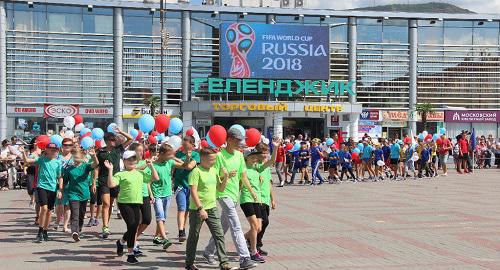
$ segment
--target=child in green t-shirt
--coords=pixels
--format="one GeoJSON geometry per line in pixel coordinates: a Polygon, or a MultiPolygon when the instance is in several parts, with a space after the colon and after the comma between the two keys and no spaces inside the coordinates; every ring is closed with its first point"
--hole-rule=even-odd
{"type": "Polygon", "coordinates": [[[81,232],[85,215],[87,203],[90,197],[90,192],[89,188],[91,179],[89,175],[93,169],[97,167],[99,163],[95,151],[91,149],[87,152],[92,158],[92,163],[85,162],[85,155],[79,150],[72,150],[73,162],[72,164],[64,168],[62,173],[65,186],[64,188],[65,196],[68,198],[70,207],[70,216],[72,237],[76,243],[80,240],[79,233],[81,232]]]}
{"type": "Polygon", "coordinates": [[[222,167],[218,172],[214,165],[217,156],[215,151],[209,148],[205,148],[200,151],[200,165],[192,170],[189,176],[188,182],[190,186],[191,192],[189,207],[189,221],[190,225],[186,248],[186,269],[191,270],[199,269],[194,264],[199,236],[202,224],[206,222],[212,234],[215,243],[220,264],[220,269],[225,270],[233,269],[229,265],[224,240],[224,236],[220,219],[218,213],[216,203],[216,191],[223,191],[226,187],[229,175],[226,169],[222,167]],[[218,175],[222,175],[220,181],[218,175]]]}
{"type": "Polygon", "coordinates": [[[127,226],[127,230],[121,239],[117,240],[116,244],[117,248],[117,255],[122,256],[125,243],[127,244],[128,252],[127,262],[135,265],[138,261],[133,250],[135,243],[136,233],[141,217],[140,207],[143,202],[143,196],[142,191],[143,183],[148,183],[151,181],[158,181],[159,177],[155,168],[149,160],[146,162],[148,167],[151,171],[151,174],[148,174],[143,171],[136,170],[137,160],[135,152],[130,150],[123,153],[123,162],[125,170],[117,173],[113,175],[113,164],[107,160],[103,163],[108,170],[108,174],[107,185],[111,188],[120,187],[120,192],[117,201],[123,219],[127,226]]]}

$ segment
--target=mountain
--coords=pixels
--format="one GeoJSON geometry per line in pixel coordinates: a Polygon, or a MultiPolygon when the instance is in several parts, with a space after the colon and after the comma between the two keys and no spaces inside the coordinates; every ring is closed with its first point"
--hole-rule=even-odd
{"type": "Polygon", "coordinates": [[[394,12],[401,12],[424,13],[439,13],[462,14],[471,14],[476,12],[465,9],[459,7],[448,3],[428,2],[430,3],[412,4],[396,4],[382,5],[369,7],[357,8],[352,10],[361,11],[371,11],[394,12]]]}

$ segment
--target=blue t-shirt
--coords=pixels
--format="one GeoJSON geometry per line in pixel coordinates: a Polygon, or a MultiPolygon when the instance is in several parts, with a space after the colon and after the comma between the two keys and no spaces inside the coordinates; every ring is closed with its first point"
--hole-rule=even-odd
{"type": "Polygon", "coordinates": [[[375,161],[377,161],[382,160],[383,152],[383,150],[381,149],[376,149],[374,152],[375,157],[375,161]]]}
{"type": "Polygon", "coordinates": [[[338,165],[339,159],[338,161],[339,157],[339,153],[335,151],[332,151],[329,155],[329,164],[330,166],[334,166],[334,167],[338,165]]]}
{"type": "Polygon", "coordinates": [[[384,160],[388,160],[390,156],[390,152],[391,152],[390,146],[386,145],[385,144],[382,148],[384,157],[384,160]]]}
{"type": "Polygon", "coordinates": [[[373,147],[370,145],[366,145],[365,147],[364,145],[362,159],[370,159],[372,155],[373,151],[373,147]]]}
{"type": "Polygon", "coordinates": [[[421,157],[421,162],[423,163],[427,163],[428,160],[430,155],[429,149],[425,148],[423,150],[422,148],[421,157]]]}
{"type": "Polygon", "coordinates": [[[412,158],[414,151],[412,147],[409,147],[405,152],[405,157],[406,161],[408,161],[412,158]]]}
{"type": "Polygon", "coordinates": [[[315,146],[311,148],[311,156],[312,160],[317,160],[321,159],[321,154],[320,156],[321,148],[319,146],[315,146]]]}
{"type": "Polygon", "coordinates": [[[391,154],[390,153],[391,159],[399,159],[400,157],[400,145],[396,143],[395,143],[390,146],[391,154]]]}
{"type": "Polygon", "coordinates": [[[342,150],[341,149],[338,153],[340,164],[343,164],[344,162],[344,160],[346,152],[342,150]]]}
{"type": "Polygon", "coordinates": [[[309,157],[307,157],[311,154],[310,153],[308,149],[303,149],[305,150],[299,150],[298,153],[300,163],[304,165],[305,164],[309,161],[309,157]]]}
{"type": "Polygon", "coordinates": [[[342,167],[346,169],[348,169],[352,168],[352,161],[351,154],[348,152],[347,151],[344,155],[344,157],[342,167]]]}

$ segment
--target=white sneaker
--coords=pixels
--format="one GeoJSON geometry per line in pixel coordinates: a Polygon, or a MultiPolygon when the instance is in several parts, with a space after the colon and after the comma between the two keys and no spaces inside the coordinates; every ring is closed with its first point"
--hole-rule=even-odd
{"type": "Polygon", "coordinates": [[[440,176],[447,176],[447,173],[445,173],[440,176]]]}

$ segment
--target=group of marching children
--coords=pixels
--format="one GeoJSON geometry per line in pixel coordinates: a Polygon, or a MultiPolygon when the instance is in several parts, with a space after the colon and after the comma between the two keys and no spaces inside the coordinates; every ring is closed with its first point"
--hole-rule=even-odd
{"type": "Polygon", "coordinates": [[[263,237],[269,222],[270,209],[276,208],[272,185],[271,168],[275,162],[280,143],[275,139],[271,146],[261,143],[250,149],[245,149],[244,136],[239,129],[229,129],[225,148],[213,149],[209,147],[196,150],[195,139],[191,136],[184,136],[180,150],[176,151],[168,143],[147,145],[117,128],[114,132],[107,132],[104,137],[105,146],[100,149],[82,150],[78,144],[78,138],[64,139],[60,150],[57,144],[49,143],[42,152],[35,144],[28,153],[21,149],[26,166],[33,166],[35,196],[38,208],[36,223],[39,227],[36,242],[49,241],[48,231],[53,207],[61,207],[57,217],[57,225],[62,216],[65,221],[63,230],[70,233],[75,242],[80,241],[88,201],[92,202],[89,226],[96,226],[99,211],[102,217],[102,239],[110,236],[110,217],[115,199],[122,218],[126,224],[126,231],[116,242],[116,251],[119,256],[123,255],[126,246],[127,262],[131,264],[138,263],[137,256],[142,255],[138,240],[151,222],[151,204],[155,210],[156,232],[152,242],[166,249],[173,243],[167,238],[166,220],[171,202],[175,196],[177,211],[178,238],[180,242],[186,241],[186,269],[198,269],[194,264],[201,227],[204,222],[209,226],[212,237],[202,253],[208,264],[216,264],[215,253],[218,257],[220,269],[234,269],[229,266],[224,235],[229,230],[239,256],[239,269],[250,269],[266,261],[267,252],[263,250],[263,237]],[[238,203],[251,227],[247,232],[243,232],[236,208],[238,203]],[[186,224],[189,219],[189,232],[186,236],[186,224]],[[68,217],[64,217],[63,211],[68,211],[68,217]]]}

